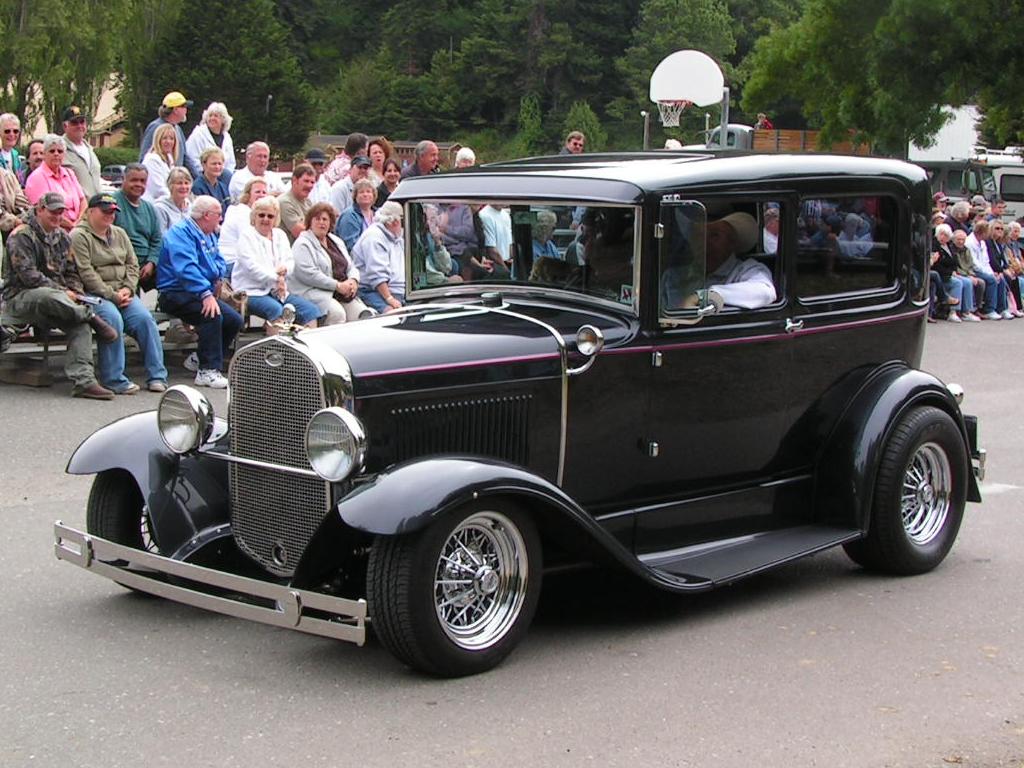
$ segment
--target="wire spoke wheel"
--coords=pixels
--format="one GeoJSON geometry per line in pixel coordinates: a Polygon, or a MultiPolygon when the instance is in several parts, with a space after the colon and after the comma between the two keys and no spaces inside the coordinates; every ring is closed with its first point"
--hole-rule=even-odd
{"type": "Polygon", "coordinates": [[[508,518],[497,512],[485,511],[473,515],[460,523],[443,544],[436,568],[434,582],[434,597],[437,616],[446,635],[459,647],[469,650],[487,648],[502,637],[515,622],[523,606],[529,572],[525,543],[518,529],[508,518]]]}
{"type": "Polygon", "coordinates": [[[455,677],[483,672],[501,662],[523,639],[535,612],[541,587],[543,566],[541,538],[529,514],[509,499],[473,500],[437,519],[424,529],[401,536],[378,536],[371,550],[367,566],[368,601],[375,634],[385,647],[402,661],[419,670],[436,676],[455,677]]]}
{"type": "Polygon", "coordinates": [[[913,456],[904,475],[901,498],[901,514],[904,528],[910,540],[919,545],[929,544],[942,529],[949,511],[952,486],[951,468],[947,455],[937,444],[930,442],[920,446],[913,456]]]}

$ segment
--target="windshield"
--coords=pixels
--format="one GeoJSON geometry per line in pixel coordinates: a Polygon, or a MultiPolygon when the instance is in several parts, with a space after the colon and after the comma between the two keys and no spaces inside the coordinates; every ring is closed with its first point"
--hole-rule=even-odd
{"type": "Polygon", "coordinates": [[[408,236],[411,255],[411,283],[413,290],[469,283],[508,285],[546,286],[594,296],[632,306],[634,294],[634,271],[638,210],[632,207],[571,204],[519,204],[450,201],[409,203],[408,236]]]}

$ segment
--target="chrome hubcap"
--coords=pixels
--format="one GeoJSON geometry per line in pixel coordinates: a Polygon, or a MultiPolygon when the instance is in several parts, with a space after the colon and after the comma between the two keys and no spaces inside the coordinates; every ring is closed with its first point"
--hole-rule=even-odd
{"type": "Polygon", "coordinates": [[[901,515],[904,528],[910,540],[919,545],[928,544],[940,533],[948,516],[952,486],[950,463],[943,449],[935,443],[928,442],[919,447],[908,464],[903,481],[901,495],[901,515]]]}
{"type": "Polygon", "coordinates": [[[460,523],[451,533],[442,546],[435,573],[434,589],[435,609],[443,631],[459,647],[469,650],[482,650],[494,645],[511,629],[523,606],[528,578],[528,563],[525,543],[516,525],[501,513],[488,511],[475,514],[460,523]]]}

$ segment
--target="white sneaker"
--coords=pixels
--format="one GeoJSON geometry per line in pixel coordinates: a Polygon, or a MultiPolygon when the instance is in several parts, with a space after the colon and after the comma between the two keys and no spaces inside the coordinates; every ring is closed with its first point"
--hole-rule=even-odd
{"type": "Polygon", "coordinates": [[[183,360],[183,367],[190,372],[197,372],[199,369],[199,360],[196,352],[192,352],[183,360]]]}
{"type": "Polygon", "coordinates": [[[974,314],[969,312],[963,314],[963,320],[969,322],[980,322],[980,318],[979,318],[974,314]]]}
{"type": "Polygon", "coordinates": [[[1001,314],[1002,319],[1010,320],[1016,317],[1008,310],[1004,310],[1001,314]]]}
{"type": "Polygon", "coordinates": [[[194,380],[196,385],[206,387],[217,389],[224,389],[228,387],[228,380],[222,375],[220,371],[213,369],[202,369],[197,372],[194,380]]]}
{"type": "Polygon", "coordinates": [[[956,312],[950,311],[947,320],[954,323],[962,323],[961,319],[956,312]]]}
{"type": "Polygon", "coordinates": [[[984,314],[983,318],[987,320],[1001,320],[1002,316],[998,313],[994,311],[989,312],[984,314]]]}
{"type": "Polygon", "coordinates": [[[1013,313],[1014,317],[1019,318],[1024,317],[1024,312],[1023,312],[1019,310],[1011,310],[1012,314],[1013,313]]]}

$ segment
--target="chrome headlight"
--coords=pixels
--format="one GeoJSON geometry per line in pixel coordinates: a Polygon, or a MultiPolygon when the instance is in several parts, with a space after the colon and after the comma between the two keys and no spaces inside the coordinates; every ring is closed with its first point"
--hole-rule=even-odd
{"type": "Polygon", "coordinates": [[[214,410],[206,397],[191,387],[180,385],[173,385],[162,395],[158,408],[158,427],[161,438],[170,450],[178,454],[186,454],[196,449],[208,440],[214,425],[214,410]]]}
{"type": "Polygon", "coordinates": [[[307,456],[311,466],[318,475],[326,480],[334,482],[341,481],[362,467],[366,445],[366,433],[359,419],[345,409],[337,407],[331,407],[318,411],[310,421],[306,429],[305,440],[307,456]]]}

